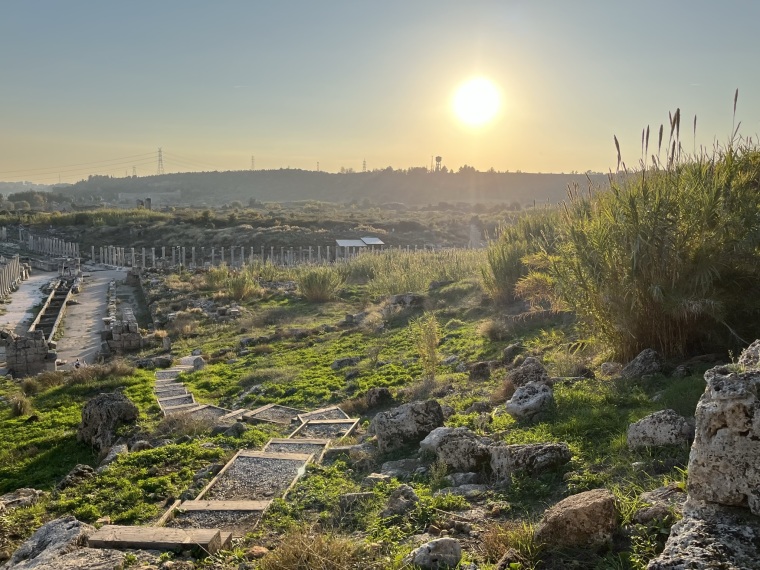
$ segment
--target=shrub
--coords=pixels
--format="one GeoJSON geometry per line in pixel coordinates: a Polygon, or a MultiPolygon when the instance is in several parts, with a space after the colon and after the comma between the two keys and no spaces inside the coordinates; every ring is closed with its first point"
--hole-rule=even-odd
{"type": "Polygon", "coordinates": [[[278,547],[262,559],[259,565],[260,570],[297,570],[316,569],[323,570],[378,569],[382,568],[380,562],[373,562],[371,553],[365,544],[343,536],[323,532],[311,527],[299,527],[290,531],[278,541],[278,547]]]}
{"type": "Polygon", "coordinates": [[[10,400],[12,417],[18,417],[31,414],[32,410],[32,405],[31,400],[22,394],[15,394],[10,400]]]}
{"type": "Polygon", "coordinates": [[[521,568],[527,569],[534,568],[541,548],[533,540],[534,530],[533,525],[523,522],[509,521],[505,523],[493,523],[486,526],[481,536],[481,548],[487,561],[496,562],[508,549],[513,549],[522,560],[521,568]]]}
{"type": "Polygon", "coordinates": [[[438,357],[437,348],[440,340],[439,335],[440,326],[434,314],[427,312],[425,314],[409,323],[414,343],[418,353],[425,377],[434,379],[437,370],[438,362],[438,357]]]}
{"type": "Polygon", "coordinates": [[[611,190],[591,196],[572,191],[564,215],[566,240],[551,261],[549,272],[559,297],[581,317],[587,325],[623,359],[629,359],[648,347],[675,356],[740,344],[741,338],[754,338],[759,334],[760,297],[743,293],[752,290],[760,277],[760,233],[748,229],[760,227],[760,152],[750,148],[729,147],[709,157],[701,156],[674,163],[665,170],[657,168],[613,180],[611,190]]]}
{"type": "Polygon", "coordinates": [[[344,278],[336,268],[325,266],[320,267],[316,266],[300,270],[298,273],[297,278],[299,289],[306,299],[312,302],[325,302],[334,299],[337,295],[338,291],[344,282],[344,278]]]}

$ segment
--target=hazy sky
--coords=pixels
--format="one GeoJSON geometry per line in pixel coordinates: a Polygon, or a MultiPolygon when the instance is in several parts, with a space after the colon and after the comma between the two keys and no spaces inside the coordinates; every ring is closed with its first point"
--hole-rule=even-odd
{"type": "Polygon", "coordinates": [[[697,145],[727,141],[731,128],[734,89],[739,88],[738,120],[746,137],[760,133],[760,50],[757,30],[760,3],[752,0],[568,1],[323,0],[319,1],[138,0],[122,1],[3,0],[0,4],[0,180],[76,181],[89,173],[155,175],[157,148],[163,148],[165,171],[248,169],[254,155],[256,170],[286,167],[329,170],[369,168],[429,166],[431,155],[441,155],[449,169],[468,164],[480,169],[556,172],[615,169],[614,133],[629,164],[639,162],[641,129],[650,124],[653,131],[680,105],[684,148],[692,150],[692,117],[698,116],[697,145]],[[498,85],[503,97],[501,111],[494,121],[480,128],[465,127],[451,111],[451,98],[458,85],[474,76],[486,76],[498,85]]]}

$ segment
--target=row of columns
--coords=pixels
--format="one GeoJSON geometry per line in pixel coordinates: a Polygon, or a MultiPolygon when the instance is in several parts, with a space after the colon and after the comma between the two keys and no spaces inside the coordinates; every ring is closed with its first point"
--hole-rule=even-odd
{"type": "Polygon", "coordinates": [[[72,242],[68,242],[59,238],[39,237],[32,234],[27,234],[27,248],[31,251],[47,255],[59,257],[79,257],[79,247],[77,243],[72,242]]]}
{"type": "Polygon", "coordinates": [[[0,266],[0,296],[6,296],[16,289],[20,282],[28,278],[27,268],[22,265],[18,255],[8,259],[4,259],[4,265],[0,266]]]}
{"type": "MultiPolygon", "coordinates": [[[[114,246],[103,246],[98,249],[97,256],[95,246],[91,246],[91,258],[94,263],[102,263],[107,265],[152,268],[169,265],[195,268],[205,264],[208,258],[211,266],[226,264],[232,267],[240,267],[257,259],[281,265],[294,265],[302,263],[321,263],[353,258],[361,253],[382,251],[378,249],[334,246],[282,247],[277,248],[261,246],[258,251],[254,247],[237,246],[214,248],[180,246],[143,248],[138,252],[133,248],[126,248],[114,246]]],[[[399,251],[418,251],[418,246],[398,246],[399,251]]],[[[387,245],[384,250],[395,249],[387,245]]]]}

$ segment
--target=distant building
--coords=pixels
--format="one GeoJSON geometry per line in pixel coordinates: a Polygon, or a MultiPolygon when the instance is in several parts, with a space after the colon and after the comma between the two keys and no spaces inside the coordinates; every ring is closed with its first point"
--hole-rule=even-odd
{"type": "Polygon", "coordinates": [[[374,249],[379,248],[386,244],[378,238],[369,236],[358,239],[336,239],[336,252],[341,250],[338,248],[343,248],[343,258],[348,257],[349,255],[358,253],[366,248],[374,249]]]}

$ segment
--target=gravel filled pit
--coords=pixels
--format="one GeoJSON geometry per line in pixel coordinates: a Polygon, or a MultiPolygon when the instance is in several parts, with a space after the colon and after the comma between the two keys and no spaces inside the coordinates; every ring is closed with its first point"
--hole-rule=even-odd
{"type": "Polygon", "coordinates": [[[274,405],[262,409],[256,410],[246,415],[246,419],[256,421],[266,421],[284,424],[288,424],[297,419],[298,414],[304,413],[300,410],[289,408],[284,406],[274,405]]]}
{"type": "Polygon", "coordinates": [[[270,500],[281,496],[303,469],[306,462],[305,458],[301,460],[260,457],[249,457],[242,455],[236,458],[233,463],[219,478],[202,498],[208,500],[270,500]]]}
{"type": "Polygon", "coordinates": [[[354,428],[354,423],[347,423],[312,424],[310,423],[305,424],[298,432],[292,435],[292,439],[339,439],[347,435],[354,428]]]}
{"type": "Polygon", "coordinates": [[[263,515],[263,511],[188,511],[184,512],[176,511],[173,519],[167,522],[166,526],[174,528],[215,528],[241,536],[254,529],[263,515]]]}
{"type": "Polygon", "coordinates": [[[194,398],[192,394],[185,394],[187,395],[175,396],[168,396],[157,399],[163,408],[172,407],[187,404],[195,403],[194,398]]]}
{"type": "Polygon", "coordinates": [[[327,446],[325,443],[316,443],[298,440],[293,440],[289,442],[277,442],[268,444],[266,448],[266,452],[289,453],[313,454],[318,458],[327,446]]]}
{"type": "Polygon", "coordinates": [[[299,414],[299,418],[303,422],[310,420],[324,420],[345,419],[349,419],[349,416],[338,407],[334,407],[321,410],[316,410],[312,412],[299,414]]]}

